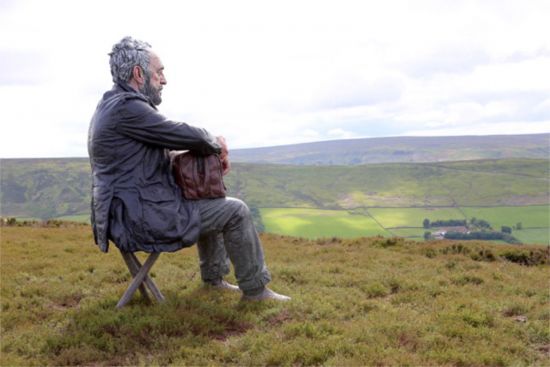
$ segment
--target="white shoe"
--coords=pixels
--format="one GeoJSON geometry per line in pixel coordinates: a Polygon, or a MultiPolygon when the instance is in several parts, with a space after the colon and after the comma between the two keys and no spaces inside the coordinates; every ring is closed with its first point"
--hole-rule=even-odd
{"type": "Polygon", "coordinates": [[[205,284],[210,287],[217,288],[215,289],[228,290],[237,292],[241,292],[238,286],[231,284],[226,281],[222,279],[217,281],[211,282],[206,282],[205,284]]]}
{"type": "Polygon", "coordinates": [[[273,300],[285,302],[291,300],[291,297],[286,296],[281,294],[279,294],[266,287],[262,292],[256,295],[252,296],[248,295],[244,295],[242,296],[242,300],[249,301],[256,301],[273,300]]]}

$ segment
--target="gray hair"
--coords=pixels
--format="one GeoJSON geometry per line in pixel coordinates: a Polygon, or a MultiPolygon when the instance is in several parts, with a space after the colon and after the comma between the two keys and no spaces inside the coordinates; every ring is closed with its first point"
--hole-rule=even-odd
{"type": "Polygon", "coordinates": [[[149,73],[148,68],[150,59],[149,56],[151,45],[146,42],[144,42],[128,36],[113,46],[111,53],[109,53],[110,59],[110,65],[113,82],[117,83],[120,82],[126,83],[131,79],[133,67],[137,65],[141,67],[147,77],[149,73]]]}

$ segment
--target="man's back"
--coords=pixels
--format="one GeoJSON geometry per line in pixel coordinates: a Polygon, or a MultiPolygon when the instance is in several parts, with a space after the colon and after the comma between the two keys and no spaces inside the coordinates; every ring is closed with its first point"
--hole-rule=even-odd
{"type": "Polygon", "coordinates": [[[191,127],[185,124],[169,121],[157,111],[147,98],[123,85],[115,85],[112,90],[104,94],[91,121],[88,140],[88,147],[92,172],[92,219],[96,241],[103,251],[107,251],[107,239],[114,241],[118,247],[126,251],[144,250],[148,252],[173,251],[194,244],[198,235],[198,215],[193,202],[183,201],[171,174],[167,148],[182,149],[200,148],[204,152],[215,152],[217,147],[211,143],[212,139],[204,130],[191,127]]]}

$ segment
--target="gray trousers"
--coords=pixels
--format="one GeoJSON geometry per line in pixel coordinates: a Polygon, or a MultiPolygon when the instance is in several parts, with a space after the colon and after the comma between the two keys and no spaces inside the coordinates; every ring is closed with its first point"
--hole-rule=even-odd
{"type": "Polygon", "coordinates": [[[265,264],[263,250],[249,210],[246,204],[238,199],[228,197],[226,198],[201,200],[197,201],[200,211],[201,225],[198,248],[202,281],[209,282],[218,280],[229,273],[229,259],[233,265],[239,288],[245,293],[262,288],[272,279],[265,264]]]}

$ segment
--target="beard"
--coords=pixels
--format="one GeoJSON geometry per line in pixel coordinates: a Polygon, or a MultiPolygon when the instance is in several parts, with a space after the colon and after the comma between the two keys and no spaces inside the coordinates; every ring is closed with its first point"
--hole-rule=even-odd
{"type": "Polygon", "coordinates": [[[151,84],[151,79],[149,74],[145,72],[145,83],[141,89],[140,92],[149,98],[151,101],[155,106],[159,105],[162,101],[161,95],[160,92],[162,88],[162,87],[157,88],[159,89],[154,88],[151,84]]]}

